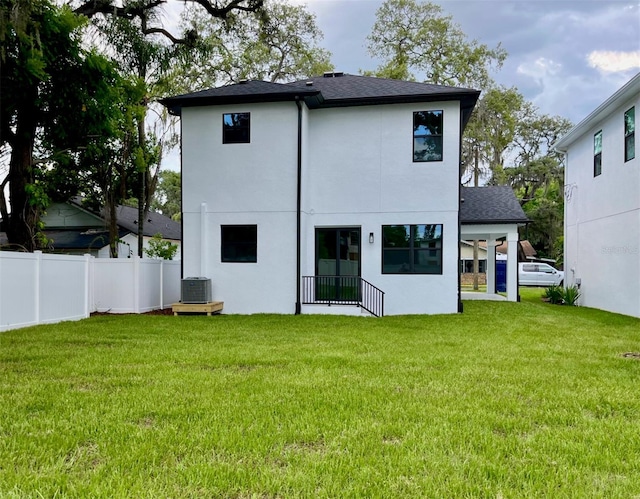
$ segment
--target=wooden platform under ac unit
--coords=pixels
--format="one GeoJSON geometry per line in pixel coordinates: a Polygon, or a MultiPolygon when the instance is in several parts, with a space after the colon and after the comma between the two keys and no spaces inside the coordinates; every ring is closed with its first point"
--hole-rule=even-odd
{"type": "Polygon", "coordinates": [[[224,302],[193,303],[183,303],[179,302],[172,305],[172,310],[175,317],[180,313],[206,313],[208,317],[214,314],[222,312],[224,302]]]}

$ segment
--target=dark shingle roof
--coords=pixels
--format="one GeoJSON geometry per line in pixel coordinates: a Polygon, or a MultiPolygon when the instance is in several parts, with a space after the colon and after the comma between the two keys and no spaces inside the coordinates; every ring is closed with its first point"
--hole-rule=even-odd
{"type": "Polygon", "coordinates": [[[451,100],[470,99],[475,103],[480,92],[476,90],[400,80],[336,73],[339,76],[321,76],[286,84],[292,87],[299,87],[312,88],[320,91],[321,99],[317,102],[310,101],[310,107],[329,107],[407,102],[419,102],[441,100],[451,100]]]}
{"type": "MultiPolygon", "coordinates": [[[[54,251],[71,250],[82,250],[99,249],[109,244],[109,234],[107,230],[81,230],[67,229],[65,230],[44,230],[45,236],[52,241],[48,244],[54,251]]],[[[123,229],[119,229],[119,238],[124,237],[129,231],[123,229]]]]}
{"type": "Polygon", "coordinates": [[[487,186],[483,187],[462,187],[461,193],[460,218],[462,224],[484,224],[507,223],[527,223],[529,220],[520,205],[511,187],[507,186],[487,186]]]}
{"type": "MultiPolygon", "coordinates": [[[[181,240],[181,224],[164,215],[149,211],[143,225],[143,236],[153,237],[156,233],[160,233],[164,239],[181,240]]],[[[126,229],[134,234],[138,234],[138,209],[133,207],[119,205],[116,211],[117,222],[119,226],[126,229]]]]}
{"type": "Polygon", "coordinates": [[[162,99],[159,101],[175,114],[180,114],[182,107],[199,106],[223,104],[232,104],[266,102],[292,101],[298,98],[310,97],[320,93],[317,89],[295,86],[290,86],[282,84],[255,80],[249,80],[238,83],[162,99]]]}
{"type": "Polygon", "coordinates": [[[172,113],[181,114],[181,107],[281,101],[303,99],[309,108],[316,108],[438,101],[449,100],[460,100],[466,122],[480,94],[477,90],[430,84],[339,73],[329,73],[325,75],[285,84],[256,81],[250,81],[162,99],[161,103],[169,108],[172,113]]]}

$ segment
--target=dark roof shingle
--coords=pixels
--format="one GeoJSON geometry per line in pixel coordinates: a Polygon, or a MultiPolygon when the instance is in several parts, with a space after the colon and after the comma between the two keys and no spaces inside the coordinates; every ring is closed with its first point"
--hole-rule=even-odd
{"type": "MultiPolygon", "coordinates": [[[[148,212],[143,225],[143,235],[151,237],[158,233],[160,233],[164,239],[181,240],[181,224],[160,213],[152,212],[148,212]]],[[[138,209],[133,207],[119,205],[116,210],[117,223],[121,227],[126,229],[134,234],[138,234],[138,209]]]]}
{"type": "Polygon", "coordinates": [[[522,223],[527,223],[529,220],[520,205],[511,187],[507,186],[486,186],[482,187],[462,187],[461,194],[460,217],[461,223],[466,224],[522,223]]]}
{"type": "Polygon", "coordinates": [[[180,114],[183,107],[282,101],[291,101],[302,98],[310,109],[317,108],[439,101],[448,100],[460,100],[466,122],[480,94],[478,90],[406,81],[338,73],[329,73],[325,75],[284,84],[253,80],[163,99],[159,101],[175,114],[180,114]]]}
{"type": "Polygon", "coordinates": [[[320,90],[299,86],[290,86],[282,84],[255,80],[248,80],[240,83],[227,85],[186,94],[161,99],[160,102],[164,105],[174,114],[180,114],[182,107],[228,104],[252,103],[261,102],[293,101],[297,98],[311,97],[318,94],[320,90]]]}
{"type": "MultiPolygon", "coordinates": [[[[339,76],[321,76],[286,84],[287,86],[296,87],[312,88],[320,91],[321,101],[316,104],[317,107],[333,107],[349,105],[379,104],[405,102],[415,102],[469,98],[475,103],[480,92],[476,90],[470,89],[416,82],[338,73],[339,76]]],[[[310,107],[314,106],[312,101],[310,107]]]]}

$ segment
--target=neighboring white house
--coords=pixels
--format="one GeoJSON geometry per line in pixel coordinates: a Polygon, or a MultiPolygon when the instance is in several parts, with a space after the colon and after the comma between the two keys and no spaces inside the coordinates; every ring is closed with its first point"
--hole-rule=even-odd
{"type": "Polygon", "coordinates": [[[455,313],[460,309],[459,274],[460,136],[480,93],[474,90],[335,73],[288,84],[250,81],[162,100],[172,112],[181,116],[182,140],[183,277],[211,277],[213,300],[224,301],[225,313],[360,313],[360,308],[334,305],[355,302],[380,316],[380,291],[384,293],[384,314],[455,313]]]}
{"type": "MultiPolygon", "coordinates": [[[[104,258],[109,258],[109,235],[105,220],[102,216],[87,209],[76,199],[65,203],[53,203],[47,209],[46,214],[41,218],[44,225],[44,233],[49,240],[49,252],[68,254],[90,254],[97,257],[104,258]]],[[[118,248],[118,258],[127,258],[137,254],[138,234],[138,209],[126,206],[117,206],[116,215],[120,240],[118,248]]],[[[181,225],[162,214],[151,212],[147,214],[143,230],[143,248],[148,249],[151,238],[159,232],[164,239],[179,247],[173,260],[180,260],[181,234],[181,225]]]]}
{"type": "Polygon", "coordinates": [[[555,149],[565,154],[565,217],[564,264],[566,285],[580,285],[582,305],[640,317],[640,162],[636,149],[637,139],[635,133],[636,117],[640,103],[640,74],[638,74],[556,143],[555,149]]]}

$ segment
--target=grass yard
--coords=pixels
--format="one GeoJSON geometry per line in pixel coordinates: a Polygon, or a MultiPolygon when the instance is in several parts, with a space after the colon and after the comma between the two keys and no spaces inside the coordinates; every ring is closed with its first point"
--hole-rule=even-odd
{"type": "Polygon", "coordinates": [[[465,314],[374,318],[322,316],[98,316],[82,321],[0,333],[0,497],[184,498],[360,497],[623,498],[640,497],[640,359],[623,354],[640,352],[640,320],[590,309],[549,305],[539,301],[540,290],[523,290],[523,303],[465,302],[465,314]]]}

